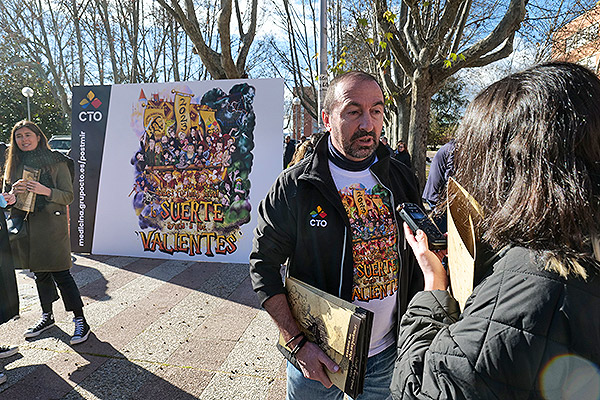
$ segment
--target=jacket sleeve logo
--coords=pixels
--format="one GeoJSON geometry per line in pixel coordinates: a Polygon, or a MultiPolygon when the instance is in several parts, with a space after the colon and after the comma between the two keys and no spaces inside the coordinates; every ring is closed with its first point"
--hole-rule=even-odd
{"type": "Polygon", "coordinates": [[[310,213],[311,219],[309,223],[311,227],[326,227],[328,222],[324,219],[327,215],[324,211],[321,206],[317,206],[316,210],[311,211],[310,213]]]}

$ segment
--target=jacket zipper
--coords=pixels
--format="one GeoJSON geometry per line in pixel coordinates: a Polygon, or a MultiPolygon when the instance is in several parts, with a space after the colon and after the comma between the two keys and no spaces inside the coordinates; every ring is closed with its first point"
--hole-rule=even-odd
{"type": "Polygon", "coordinates": [[[340,268],[340,280],[338,297],[342,298],[342,293],[343,275],[344,263],[346,250],[347,234],[348,230],[347,226],[344,225],[344,237],[343,244],[341,261],[340,268]]]}

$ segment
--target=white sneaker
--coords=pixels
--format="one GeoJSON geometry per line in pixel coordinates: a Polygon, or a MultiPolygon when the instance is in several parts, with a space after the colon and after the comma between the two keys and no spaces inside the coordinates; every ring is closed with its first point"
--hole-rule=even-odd
{"type": "Polygon", "coordinates": [[[13,347],[2,345],[0,345],[0,358],[7,358],[17,354],[19,348],[15,346],[13,347]]]}
{"type": "Polygon", "coordinates": [[[83,317],[77,317],[72,320],[75,324],[75,328],[74,333],[70,341],[71,346],[72,345],[81,343],[87,340],[90,333],[90,328],[86,321],[83,317]]]}
{"type": "Polygon", "coordinates": [[[39,335],[44,331],[54,326],[55,322],[52,313],[43,313],[41,318],[38,323],[34,326],[28,329],[24,334],[25,338],[31,338],[35,337],[39,335]]]}

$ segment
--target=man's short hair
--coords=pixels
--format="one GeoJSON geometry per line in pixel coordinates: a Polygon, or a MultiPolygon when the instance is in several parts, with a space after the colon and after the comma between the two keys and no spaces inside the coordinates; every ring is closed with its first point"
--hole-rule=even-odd
{"type": "Polygon", "coordinates": [[[371,81],[375,82],[381,90],[383,97],[383,90],[378,82],[375,77],[365,72],[359,71],[350,71],[336,77],[330,82],[325,98],[323,102],[323,110],[329,114],[335,106],[337,100],[336,95],[336,89],[339,84],[351,79],[357,80],[358,82],[371,81]]]}

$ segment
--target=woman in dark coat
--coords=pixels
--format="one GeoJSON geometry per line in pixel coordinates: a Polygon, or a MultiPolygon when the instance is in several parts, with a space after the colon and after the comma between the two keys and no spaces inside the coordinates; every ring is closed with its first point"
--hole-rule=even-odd
{"type": "Polygon", "coordinates": [[[489,265],[489,269],[466,302],[463,313],[447,290],[447,275],[439,259],[428,248],[425,233],[417,231],[416,238],[405,225],[405,234],[425,275],[425,291],[415,294],[401,321],[397,360],[392,381],[392,391],[394,399],[600,399],[600,79],[584,67],[566,63],[551,63],[534,67],[496,82],[477,96],[468,108],[457,132],[455,162],[455,178],[480,204],[484,215],[478,227],[484,244],[496,253],[482,267],[489,265]]]}
{"type": "MultiPolygon", "coordinates": [[[[0,324],[4,323],[8,321],[19,314],[19,300],[16,280],[7,231],[5,218],[0,218],[0,324]]],[[[0,358],[7,358],[17,353],[19,349],[15,346],[0,345],[0,358]]],[[[6,377],[1,366],[0,369],[0,384],[6,382],[6,377]]],[[[14,203],[14,195],[3,194],[7,200],[11,198],[14,203]]]]}
{"type": "Polygon", "coordinates": [[[56,286],[60,289],[65,309],[74,313],[75,330],[70,343],[77,344],[87,340],[90,330],[83,314],[83,303],[77,286],[70,272],[71,262],[71,253],[68,226],[67,205],[73,201],[73,163],[71,159],[49,148],[46,137],[37,125],[30,121],[23,120],[17,123],[12,129],[10,149],[7,158],[5,173],[6,184],[11,185],[17,201],[11,209],[11,215],[26,217],[28,238],[10,242],[16,267],[30,269],[34,274],[43,314],[38,324],[24,332],[26,338],[32,338],[54,325],[52,305],[59,298],[56,286]],[[24,212],[19,202],[30,193],[35,193],[35,203],[32,211],[24,212]],[[23,179],[24,166],[39,172],[39,180],[23,179]]]}
{"type": "MultiPolygon", "coordinates": [[[[0,324],[4,323],[8,321],[19,314],[19,301],[17,284],[14,271],[14,264],[12,258],[4,215],[0,214],[0,324]]],[[[17,353],[19,349],[15,346],[9,346],[1,344],[0,347],[0,358],[7,358],[17,353]]],[[[9,200],[12,204],[15,200],[14,195],[6,193],[1,194],[4,205],[4,207],[9,200]]],[[[0,158],[3,162],[6,149],[6,145],[0,142],[0,158]]],[[[0,384],[6,382],[6,377],[0,366],[0,384]]],[[[5,211],[1,207],[0,212],[5,211]]]]}
{"type": "MultiPolygon", "coordinates": [[[[6,222],[4,218],[0,218],[0,324],[7,322],[15,316],[19,314],[19,302],[17,286],[8,238],[6,232],[6,222]]],[[[2,355],[2,346],[0,346],[0,359],[2,355]]]]}

